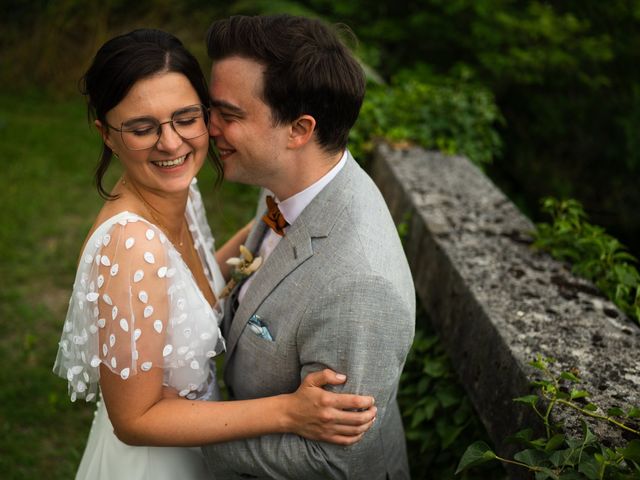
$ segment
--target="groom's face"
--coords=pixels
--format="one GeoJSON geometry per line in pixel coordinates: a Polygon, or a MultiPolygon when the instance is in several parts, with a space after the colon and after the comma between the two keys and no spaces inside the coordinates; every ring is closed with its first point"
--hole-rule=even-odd
{"type": "Polygon", "coordinates": [[[281,174],[289,129],[287,125],[275,126],[272,120],[270,108],[261,98],[263,87],[263,66],[255,61],[239,57],[230,57],[214,63],[211,74],[210,91],[212,107],[209,132],[219,150],[224,169],[225,179],[238,182],[262,186],[271,189],[281,174]]]}

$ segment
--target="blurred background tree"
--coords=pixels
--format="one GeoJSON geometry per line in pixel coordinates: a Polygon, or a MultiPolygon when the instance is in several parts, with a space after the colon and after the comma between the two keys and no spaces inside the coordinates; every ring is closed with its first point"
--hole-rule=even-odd
{"type": "Polygon", "coordinates": [[[495,125],[501,141],[501,151],[489,153],[495,159],[486,172],[535,220],[538,214],[538,199],[544,196],[574,197],[581,201],[595,223],[603,225],[639,254],[640,244],[640,190],[637,186],[640,154],[640,0],[566,0],[562,2],[495,0],[416,0],[405,2],[386,0],[239,0],[222,3],[200,0],[171,1],[165,0],[104,0],[98,3],[84,0],[5,0],[0,8],[0,80],[5,90],[45,89],[48,95],[72,95],[78,78],[98,46],[111,35],[140,26],[153,26],[171,31],[180,37],[208,67],[202,38],[211,19],[238,13],[245,14],[286,12],[320,17],[332,22],[344,22],[356,33],[359,57],[387,83],[401,72],[428,83],[434,78],[474,84],[492,93],[499,112],[495,125]]]}

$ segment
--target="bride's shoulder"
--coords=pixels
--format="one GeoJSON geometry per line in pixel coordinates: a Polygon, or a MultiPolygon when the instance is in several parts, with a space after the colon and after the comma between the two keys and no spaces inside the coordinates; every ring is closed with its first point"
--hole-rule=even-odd
{"type": "MultiPolygon", "coordinates": [[[[166,236],[161,229],[144,218],[135,213],[127,211],[121,211],[107,218],[98,219],[88,236],[83,249],[83,256],[86,263],[90,262],[89,258],[98,255],[103,255],[117,256],[123,259],[129,259],[135,256],[140,256],[145,259],[164,254],[167,249],[168,244],[166,236]]],[[[101,261],[107,262],[108,257],[101,261]]]]}

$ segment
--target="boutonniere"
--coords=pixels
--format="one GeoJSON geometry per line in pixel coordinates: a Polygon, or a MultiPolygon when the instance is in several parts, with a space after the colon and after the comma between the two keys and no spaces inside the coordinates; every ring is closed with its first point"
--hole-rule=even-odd
{"type": "Polygon", "coordinates": [[[262,264],[262,259],[259,255],[255,257],[243,244],[239,246],[240,253],[240,257],[232,257],[227,260],[226,263],[231,266],[231,278],[224,288],[220,295],[220,298],[226,298],[232,291],[238,283],[252,275],[256,271],[259,269],[262,264]]]}

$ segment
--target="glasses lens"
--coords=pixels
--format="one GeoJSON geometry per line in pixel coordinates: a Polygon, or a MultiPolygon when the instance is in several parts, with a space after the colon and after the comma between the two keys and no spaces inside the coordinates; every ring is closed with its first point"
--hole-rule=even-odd
{"type": "Polygon", "coordinates": [[[208,131],[203,105],[194,105],[181,110],[175,113],[172,119],[174,128],[175,130],[182,138],[187,139],[195,138],[204,134],[208,131]]]}
{"type": "Polygon", "coordinates": [[[150,120],[140,120],[123,128],[121,132],[123,141],[125,143],[126,147],[132,150],[140,150],[150,148],[154,146],[158,139],[159,124],[157,122],[150,120]]]}
{"type": "Polygon", "coordinates": [[[166,122],[160,123],[153,119],[148,118],[135,120],[124,123],[121,131],[122,139],[128,149],[135,150],[142,150],[154,147],[160,138],[161,125],[167,123],[171,123],[175,132],[184,139],[192,139],[208,133],[207,118],[203,105],[195,105],[182,108],[174,113],[170,122],[166,122]]]}

